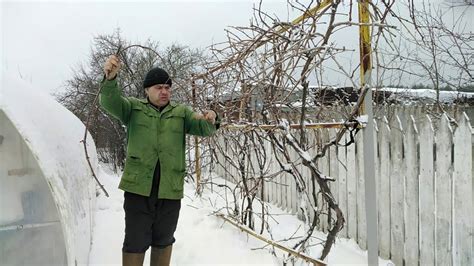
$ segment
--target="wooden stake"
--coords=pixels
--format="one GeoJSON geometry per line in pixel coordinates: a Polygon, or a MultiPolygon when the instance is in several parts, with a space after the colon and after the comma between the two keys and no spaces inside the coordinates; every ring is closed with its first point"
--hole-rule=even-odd
{"type": "MultiPolygon", "coordinates": [[[[194,136],[195,154],[195,160],[196,180],[196,190],[199,195],[201,190],[200,184],[201,174],[200,162],[199,145],[199,140],[197,136],[194,136]]],[[[192,75],[192,92],[193,104],[193,108],[196,109],[196,87],[194,75],[192,75]]]]}
{"type": "Polygon", "coordinates": [[[217,214],[215,215],[223,219],[233,225],[253,236],[256,238],[269,244],[296,257],[300,258],[306,261],[307,262],[311,263],[315,266],[323,266],[327,265],[326,263],[320,260],[310,257],[307,255],[290,248],[283,246],[282,245],[271,240],[267,239],[260,235],[255,232],[249,228],[243,225],[239,224],[232,219],[222,214],[217,214]]]}

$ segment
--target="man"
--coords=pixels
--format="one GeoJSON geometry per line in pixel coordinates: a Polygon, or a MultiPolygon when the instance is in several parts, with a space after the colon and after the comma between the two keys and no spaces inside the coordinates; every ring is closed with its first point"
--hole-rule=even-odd
{"type": "Polygon", "coordinates": [[[175,241],[174,234],[177,224],[183,191],[185,171],[185,134],[189,134],[201,136],[211,136],[219,125],[216,121],[217,114],[213,111],[207,111],[202,115],[194,113],[186,106],[170,101],[172,82],[167,72],[157,67],[153,68],[147,73],[143,83],[147,99],[138,99],[130,97],[123,97],[118,86],[116,77],[121,65],[118,57],[111,55],[104,65],[105,77],[100,94],[100,105],[110,114],[121,121],[127,128],[127,153],[125,167],[120,183],[119,188],[125,191],[124,196],[125,224],[125,237],[122,250],[122,265],[143,265],[145,251],[151,246],[151,254],[150,265],[167,266],[170,262],[172,245],[175,241]]]}

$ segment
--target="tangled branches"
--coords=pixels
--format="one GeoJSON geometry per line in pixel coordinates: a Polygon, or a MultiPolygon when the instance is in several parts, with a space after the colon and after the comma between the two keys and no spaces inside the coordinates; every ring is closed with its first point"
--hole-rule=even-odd
{"type": "MultiPolygon", "coordinates": [[[[347,128],[343,126],[332,140],[319,144],[319,150],[309,138],[306,125],[314,121],[342,120],[344,124],[356,118],[367,88],[358,90],[358,100],[354,104],[345,106],[339,114],[325,112],[325,107],[315,102],[315,93],[332,84],[327,80],[326,71],[336,71],[344,75],[348,83],[357,88],[358,79],[354,77],[355,68],[347,67],[344,57],[359,49],[337,42],[336,36],[339,32],[357,29],[360,24],[352,19],[352,0],[347,6],[338,1],[318,1],[312,9],[298,2],[288,4],[305,14],[297,23],[284,23],[262,11],[261,6],[255,10],[253,23],[247,27],[235,27],[227,31],[227,41],[212,47],[212,62],[205,73],[194,76],[200,89],[212,95],[211,104],[222,113],[227,124],[247,124],[247,129],[238,131],[232,130],[221,132],[214,158],[240,189],[242,195],[241,222],[256,230],[253,203],[257,198],[262,205],[262,213],[257,217],[261,220],[260,233],[265,229],[265,209],[262,201],[266,198],[264,184],[275,181],[280,174],[290,175],[296,186],[300,218],[307,222],[306,234],[292,248],[303,252],[314,231],[325,218],[328,234],[320,258],[324,259],[328,254],[337,234],[344,227],[344,216],[330,188],[330,182],[335,180],[320,170],[319,160],[325,156],[328,147],[338,145],[347,128]],[[279,125],[269,130],[262,130],[258,127],[265,124],[279,125]],[[270,160],[277,160],[279,168],[275,169],[268,166],[270,160]],[[298,131],[290,130],[289,122],[300,125],[298,131]],[[321,206],[314,206],[319,201],[321,206]]],[[[390,12],[391,4],[386,4],[381,7],[373,6],[376,17],[371,26],[381,32],[391,29],[384,20],[390,12]]],[[[343,102],[344,95],[334,95],[333,103],[340,106],[343,102]]]]}

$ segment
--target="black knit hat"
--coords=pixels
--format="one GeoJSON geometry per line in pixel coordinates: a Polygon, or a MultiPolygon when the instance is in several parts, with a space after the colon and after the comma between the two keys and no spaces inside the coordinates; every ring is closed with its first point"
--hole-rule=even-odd
{"type": "Polygon", "coordinates": [[[163,69],[158,67],[155,67],[150,70],[147,73],[143,82],[143,87],[146,88],[150,87],[157,84],[167,84],[171,86],[172,82],[167,72],[163,69]]]}

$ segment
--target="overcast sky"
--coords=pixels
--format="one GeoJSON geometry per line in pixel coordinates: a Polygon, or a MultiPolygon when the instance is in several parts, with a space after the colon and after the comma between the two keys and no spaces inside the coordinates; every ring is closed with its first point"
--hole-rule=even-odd
{"type": "MultiPolygon", "coordinates": [[[[1,1],[1,39],[2,67],[19,75],[41,89],[50,92],[58,91],[67,79],[71,77],[72,69],[88,60],[94,35],[113,33],[115,29],[120,28],[124,37],[132,42],[142,42],[149,38],[160,42],[163,47],[175,42],[193,47],[205,47],[222,40],[225,36],[224,29],[229,26],[245,26],[249,24],[254,4],[258,4],[259,0],[209,1],[192,0],[180,1],[126,2],[104,1],[37,1],[31,2],[1,1]]],[[[281,20],[291,20],[300,14],[288,12],[286,0],[263,0],[263,9],[272,14],[277,14],[281,20]]],[[[348,33],[341,33],[341,38],[353,40],[352,44],[357,45],[357,29],[348,33]]],[[[358,54],[349,59],[357,65],[358,54]]],[[[442,0],[432,0],[437,3],[442,0]]]]}
{"type": "MultiPolygon", "coordinates": [[[[2,64],[10,72],[21,74],[24,79],[31,81],[34,85],[50,92],[57,91],[71,75],[72,68],[87,61],[94,35],[113,33],[115,29],[120,28],[125,38],[133,42],[142,42],[149,38],[159,41],[163,47],[175,42],[194,47],[205,47],[222,40],[225,36],[224,30],[227,26],[248,25],[252,14],[252,9],[255,1],[197,1],[188,0],[184,1],[123,2],[99,1],[74,2],[68,1],[2,2],[2,64]]],[[[264,1],[265,8],[287,17],[286,1],[264,1]]]]}

